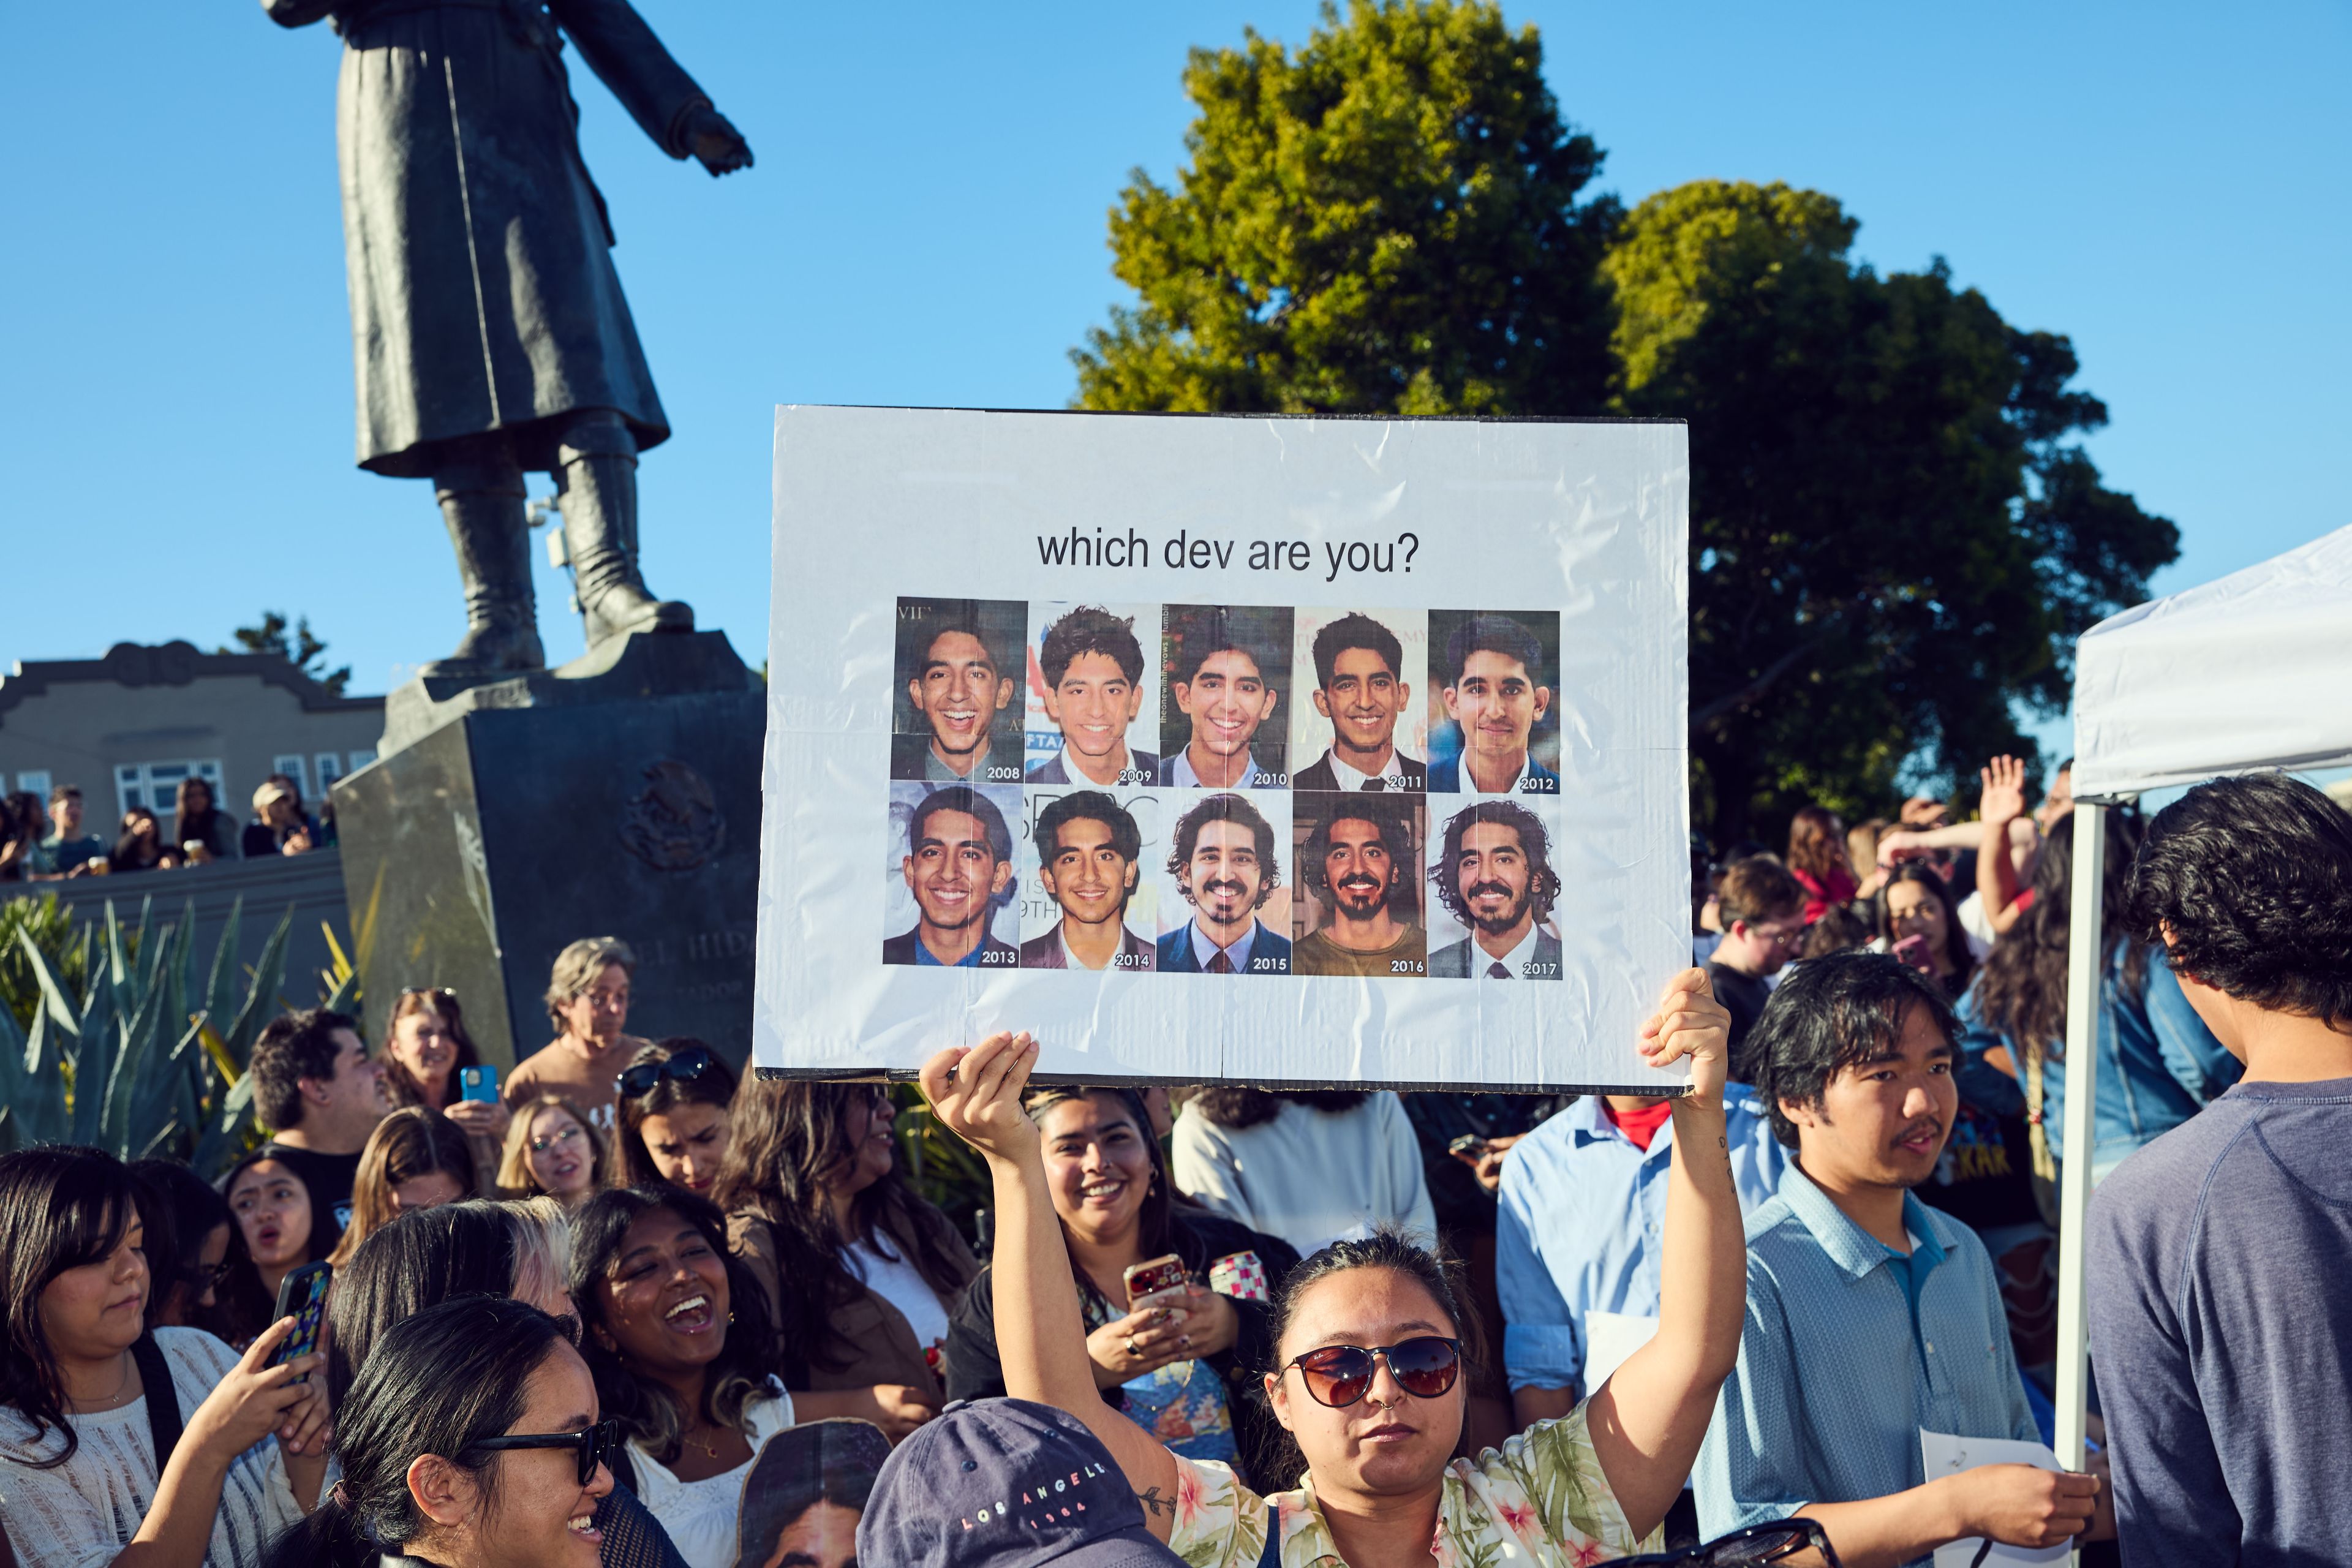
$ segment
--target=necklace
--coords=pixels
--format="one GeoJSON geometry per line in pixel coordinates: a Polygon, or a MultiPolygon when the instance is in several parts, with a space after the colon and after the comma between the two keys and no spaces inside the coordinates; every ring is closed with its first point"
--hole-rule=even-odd
{"type": "Polygon", "coordinates": [[[121,1403],[128,1389],[135,1361],[127,1349],[119,1355],[122,1373],[113,1392],[101,1399],[89,1401],[75,1399],[71,1402],[78,1413],[93,1413],[112,1408],[121,1403]]]}

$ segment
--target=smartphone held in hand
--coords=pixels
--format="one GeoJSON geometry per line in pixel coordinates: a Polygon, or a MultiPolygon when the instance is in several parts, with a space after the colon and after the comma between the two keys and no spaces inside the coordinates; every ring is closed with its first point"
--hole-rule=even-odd
{"type": "Polygon", "coordinates": [[[498,1070],[494,1063],[466,1067],[460,1069],[461,1100],[494,1104],[499,1100],[498,1070]]]}
{"type": "Polygon", "coordinates": [[[1181,1258],[1172,1253],[1127,1268],[1123,1276],[1129,1303],[1131,1307],[1141,1299],[1166,1290],[1182,1288],[1190,1278],[1181,1258]]]}
{"type": "MultiPolygon", "coordinates": [[[[310,1354],[318,1348],[332,1273],[330,1264],[315,1261],[290,1271],[281,1282],[273,1321],[291,1316],[296,1320],[296,1326],[278,1348],[272,1363],[282,1364],[310,1354]]],[[[308,1381],[306,1373],[295,1381],[308,1381]]]]}

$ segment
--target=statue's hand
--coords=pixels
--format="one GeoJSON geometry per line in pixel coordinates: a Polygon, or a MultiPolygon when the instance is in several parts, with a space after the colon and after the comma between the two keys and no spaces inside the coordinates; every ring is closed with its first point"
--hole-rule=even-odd
{"type": "Polygon", "coordinates": [[[694,111],[684,129],[689,150],[714,177],[751,166],[754,160],[747,142],[731,123],[713,108],[706,104],[694,111]]]}

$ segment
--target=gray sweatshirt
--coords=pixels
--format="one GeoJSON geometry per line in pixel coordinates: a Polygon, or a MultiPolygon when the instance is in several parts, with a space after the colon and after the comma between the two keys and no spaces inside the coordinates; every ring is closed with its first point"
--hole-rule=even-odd
{"type": "Polygon", "coordinates": [[[2088,1239],[2090,1351],[2105,1412],[2124,1563],[2315,1565],[2352,1563],[2352,1489],[2343,1472],[2352,1450],[2352,1079],[2306,1083],[2242,1082],[2124,1163],[2095,1193],[2088,1239]]]}

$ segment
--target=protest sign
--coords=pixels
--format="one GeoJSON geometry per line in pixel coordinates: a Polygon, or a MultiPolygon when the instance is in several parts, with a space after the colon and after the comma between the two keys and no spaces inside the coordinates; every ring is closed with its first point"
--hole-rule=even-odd
{"type": "Polygon", "coordinates": [[[776,416],[772,601],[754,1056],[760,1068],[828,1077],[910,1070],[938,1048],[1013,1028],[1037,1035],[1045,1079],[1641,1089],[1680,1081],[1640,1064],[1635,1034],[1667,977],[1690,964],[1685,743],[1686,435],[1679,423],[1218,417],[784,407],[776,416]]]}

